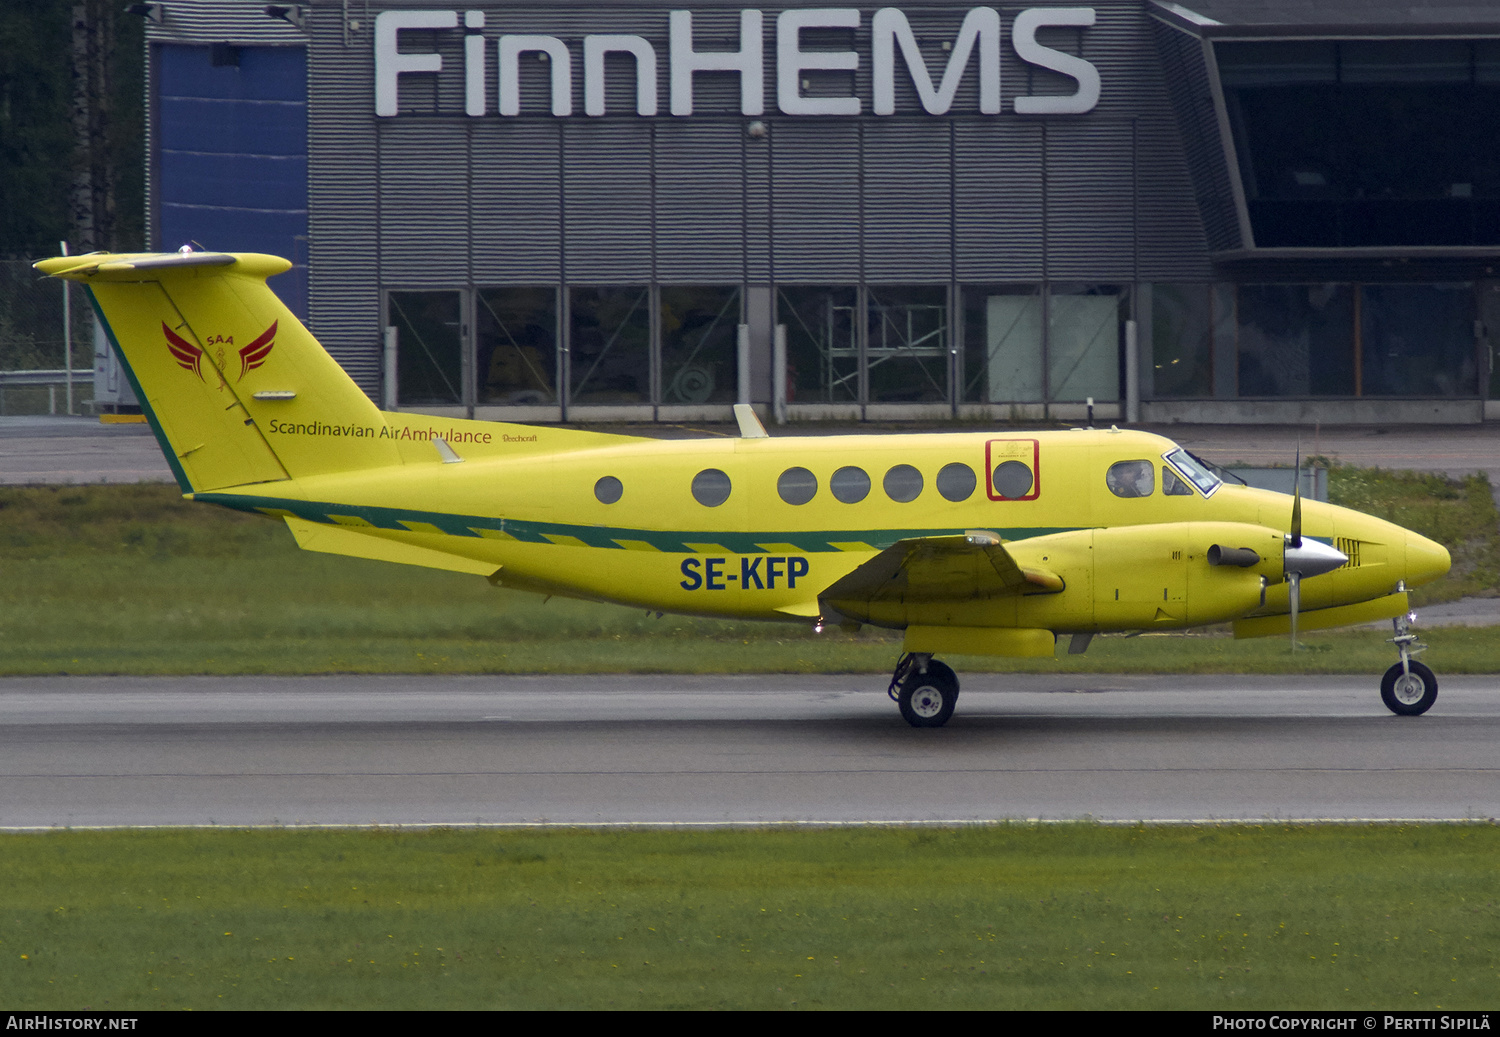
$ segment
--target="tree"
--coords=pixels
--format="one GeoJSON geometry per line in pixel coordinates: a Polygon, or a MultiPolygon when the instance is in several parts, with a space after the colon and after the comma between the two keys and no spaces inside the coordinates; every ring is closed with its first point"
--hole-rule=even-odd
{"type": "Polygon", "coordinates": [[[143,19],[121,13],[117,0],[32,0],[0,6],[0,254],[54,254],[59,240],[68,240],[76,252],[96,248],[124,249],[141,247],[144,223],[143,19]]]}

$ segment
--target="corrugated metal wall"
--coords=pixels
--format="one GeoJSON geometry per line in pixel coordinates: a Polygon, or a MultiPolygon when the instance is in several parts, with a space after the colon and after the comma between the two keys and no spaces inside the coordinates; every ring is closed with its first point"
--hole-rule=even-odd
{"type": "MultiPolygon", "coordinates": [[[[367,4],[317,3],[310,14],[311,320],[319,336],[372,394],[379,382],[379,287],[459,287],[472,284],[609,283],[893,284],[1059,280],[1101,282],[1208,280],[1211,276],[1204,227],[1153,27],[1141,0],[1098,0],[1092,28],[1047,30],[1042,42],[1080,54],[1097,67],[1103,84],[1100,104],[1086,115],[1020,116],[1011,107],[1016,95],[1072,92],[1073,80],[1021,62],[1008,42],[1015,16],[1038,2],[1002,7],[1002,115],[979,114],[976,66],[971,63],[949,115],[926,115],[898,57],[895,115],[871,115],[870,7],[855,32],[830,32],[827,40],[861,55],[856,73],[809,73],[808,95],[861,97],[864,114],[856,117],[791,117],[776,109],[776,7],[764,7],[765,135],[749,136],[735,74],[696,75],[693,117],[669,113],[668,8],[619,4],[443,4],[372,0],[367,4]],[[379,11],[425,8],[486,13],[488,112],[482,119],[464,116],[462,31],[402,32],[402,49],[442,54],[442,74],[401,76],[399,117],[374,116],[373,19],[379,11]],[[583,115],[582,36],[609,32],[640,34],[657,50],[659,115],[637,116],[630,59],[609,60],[606,117],[583,115]],[[521,116],[496,115],[495,37],[506,32],[556,35],[571,50],[574,116],[550,115],[550,64],[529,53],[520,59],[521,116]]],[[[936,79],[969,7],[950,4],[901,4],[936,79]]],[[[691,4],[697,46],[738,47],[740,4],[691,4]]]]}
{"type": "Polygon", "coordinates": [[[1152,18],[1151,26],[1176,112],[1182,149],[1193,175],[1193,189],[1201,214],[1209,246],[1213,251],[1224,251],[1249,246],[1242,238],[1220,128],[1213,102],[1204,41],[1180,29],[1152,18]]]}

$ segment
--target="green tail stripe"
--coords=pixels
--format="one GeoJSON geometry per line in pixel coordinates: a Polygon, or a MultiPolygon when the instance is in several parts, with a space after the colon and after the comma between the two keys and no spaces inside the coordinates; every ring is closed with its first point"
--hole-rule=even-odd
{"type": "Polygon", "coordinates": [[[92,289],[85,285],[88,300],[100,325],[103,329],[125,374],[182,493],[190,494],[193,488],[172,447],[131,366],[129,361],[103,311],[94,296],[92,289]]]}

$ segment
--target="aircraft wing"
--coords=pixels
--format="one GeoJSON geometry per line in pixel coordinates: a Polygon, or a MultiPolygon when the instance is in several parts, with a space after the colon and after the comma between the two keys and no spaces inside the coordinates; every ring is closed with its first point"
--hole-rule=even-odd
{"type": "Polygon", "coordinates": [[[971,600],[1012,594],[1057,592],[1064,589],[1063,579],[1051,571],[1019,565],[994,532],[970,531],[965,534],[900,540],[825,589],[819,598],[834,604],[842,602],[971,600]]]}

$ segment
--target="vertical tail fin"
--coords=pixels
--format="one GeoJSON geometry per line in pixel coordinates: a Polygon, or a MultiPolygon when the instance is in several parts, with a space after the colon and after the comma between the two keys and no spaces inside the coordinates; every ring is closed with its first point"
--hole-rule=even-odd
{"type": "Polygon", "coordinates": [[[402,463],[381,412],[266,285],[266,278],[289,268],[287,260],[259,254],[189,253],[60,257],[35,264],[43,273],[83,282],[185,493],[402,463]]]}

